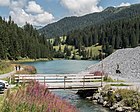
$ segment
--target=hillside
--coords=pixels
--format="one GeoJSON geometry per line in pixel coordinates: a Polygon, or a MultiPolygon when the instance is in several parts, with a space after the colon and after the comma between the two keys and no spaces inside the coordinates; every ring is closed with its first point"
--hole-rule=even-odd
{"type": "Polygon", "coordinates": [[[99,25],[105,23],[109,21],[113,21],[126,18],[133,17],[140,15],[140,4],[135,4],[137,5],[133,5],[126,7],[119,7],[117,8],[113,7],[109,7],[107,8],[103,11],[98,13],[94,13],[79,17],[67,17],[62,19],[57,22],[50,24],[40,29],[39,32],[43,33],[47,37],[51,38],[68,34],[70,32],[75,30],[79,30],[84,28],[88,26],[99,25]]]}
{"type": "Polygon", "coordinates": [[[122,49],[118,50],[106,58],[101,62],[90,67],[88,69],[86,72],[91,72],[93,73],[95,71],[100,71],[102,70],[101,65],[103,62],[103,71],[109,75],[109,76],[118,77],[127,78],[129,80],[140,80],[140,47],[135,47],[137,48],[132,48],[122,49]],[[119,67],[118,70],[120,70],[121,73],[120,74],[116,73],[117,65],[117,63],[119,67]]]}

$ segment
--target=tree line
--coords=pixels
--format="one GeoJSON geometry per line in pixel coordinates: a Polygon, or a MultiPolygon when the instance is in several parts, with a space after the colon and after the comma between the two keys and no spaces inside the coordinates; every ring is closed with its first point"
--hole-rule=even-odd
{"type": "Polygon", "coordinates": [[[134,17],[126,19],[122,19],[114,21],[110,21],[104,24],[100,25],[96,25],[88,27],[82,30],[76,30],[68,34],[66,39],[65,44],[70,45],[76,46],[75,47],[77,50],[78,48],[80,52],[81,51],[80,49],[84,46],[84,47],[88,47],[96,44],[101,45],[102,45],[102,50],[108,55],[112,53],[114,49],[126,48],[131,47],[135,47],[139,45],[140,43],[140,16],[136,16],[138,17],[134,17]]]}
{"type": "Polygon", "coordinates": [[[18,25],[11,20],[11,18],[10,16],[8,22],[1,17],[0,18],[0,59],[2,60],[6,59],[13,60],[17,60],[21,58],[29,58],[34,59],[43,58],[47,58],[52,59],[53,55],[53,47],[50,43],[44,36],[45,35],[39,34],[37,30],[33,28],[33,26],[27,23],[26,24],[26,25],[21,28],[22,27],[18,27],[18,25]]]}

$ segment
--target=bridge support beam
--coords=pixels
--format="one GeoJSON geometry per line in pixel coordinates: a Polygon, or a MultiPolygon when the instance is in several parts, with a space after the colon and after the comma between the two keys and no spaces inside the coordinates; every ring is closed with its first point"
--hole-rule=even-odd
{"type": "Polygon", "coordinates": [[[90,89],[78,90],[79,91],[75,94],[77,94],[82,98],[86,98],[87,97],[94,96],[92,95],[98,91],[98,88],[93,88],[95,89],[90,89]]]}

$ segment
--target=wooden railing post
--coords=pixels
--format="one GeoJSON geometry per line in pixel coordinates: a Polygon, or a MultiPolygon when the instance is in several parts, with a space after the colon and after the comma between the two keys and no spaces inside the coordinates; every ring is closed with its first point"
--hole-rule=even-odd
{"type": "Polygon", "coordinates": [[[66,76],[64,76],[64,91],[66,87],[66,76]]]}
{"type": "Polygon", "coordinates": [[[85,76],[83,76],[83,90],[85,87],[85,76]]]}
{"type": "Polygon", "coordinates": [[[44,75],[44,87],[46,82],[45,81],[45,79],[46,77],[44,75]]]}

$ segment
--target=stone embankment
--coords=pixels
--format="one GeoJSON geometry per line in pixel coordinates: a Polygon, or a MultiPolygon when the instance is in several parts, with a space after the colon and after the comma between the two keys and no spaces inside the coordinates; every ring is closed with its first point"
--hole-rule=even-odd
{"type": "Polygon", "coordinates": [[[86,99],[91,101],[95,104],[100,104],[104,107],[106,107],[113,111],[118,112],[140,112],[140,105],[139,107],[140,103],[139,101],[140,97],[140,94],[136,91],[125,89],[113,89],[109,86],[108,85],[103,88],[101,88],[97,91],[99,92],[94,93],[93,96],[89,97],[86,97],[86,99]]]}
{"type": "Polygon", "coordinates": [[[102,71],[102,70],[109,75],[113,77],[117,77],[126,78],[127,80],[134,81],[140,81],[140,47],[135,47],[137,48],[131,48],[121,49],[116,51],[112,54],[103,60],[101,62],[91,66],[87,68],[86,72],[88,73],[96,71],[102,71]],[[120,72],[121,73],[116,73],[117,68],[120,72]]]}

